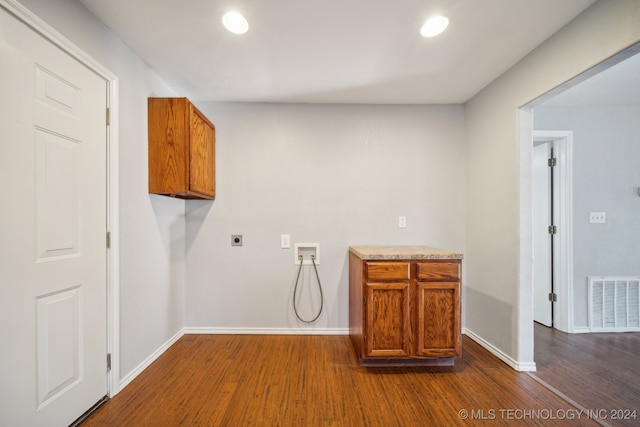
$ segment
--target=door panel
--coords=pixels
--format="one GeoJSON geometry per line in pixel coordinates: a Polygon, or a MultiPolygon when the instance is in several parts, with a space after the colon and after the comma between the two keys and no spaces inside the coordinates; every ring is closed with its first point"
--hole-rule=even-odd
{"type": "MultiPolygon", "coordinates": [[[[79,120],[81,117],[81,89],[64,80],[64,78],[55,74],[53,71],[45,68],[41,64],[36,64],[35,72],[36,74],[36,98],[37,102],[47,105],[64,113],[71,119],[79,120]]],[[[51,118],[46,115],[39,117],[38,121],[46,123],[51,118]]]]}
{"type": "Polygon", "coordinates": [[[460,316],[460,284],[456,282],[418,282],[418,355],[433,357],[461,357],[461,338],[460,334],[461,326],[459,322],[460,316]]]}
{"type": "Polygon", "coordinates": [[[38,409],[42,408],[60,393],[73,386],[80,380],[82,357],[80,350],[80,304],[79,287],[37,298],[37,336],[37,340],[38,404],[38,409]]]}
{"type": "Polygon", "coordinates": [[[0,425],[67,426],[107,394],[106,253],[106,82],[0,8],[0,91],[3,95],[0,104],[0,172],[3,182],[3,206],[0,212],[0,334],[3,341],[0,353],[0,425]]]}
{"type": "Polygon", "coordinates": [[[550,156],[550,143],[544,143],[533,146],[533,182],[532,186],[533,200],[533,259],[534,317],[535,321],[547,326],[552,326],[551,303],[547,297],[551,291],[551,277],[552,273],[551,258],[551,241],[547,226],[552,225],[551,210],[551,198],[550,194],[551,184],[550,169],[548,165],[548,160],[550,156]]]}
{"type": "Polygon", "coordinates": [[[36,129],[36,211],[37,245],[38,260],[60,256],[79,254],[79,206],[78,179],[80,164],[80,141],[75,141],[53,134],[42,129],[36,129]]]}
{"type": "Polygon", "coordinates": [[[215,173],[214,169],[215,161],[215,137],[214,132],[207,119],[199,114],[192,106],[190,106],[191,126],[190,149],[190,160],[189,164],[190,172],[190,190],[209,196],[213,196],[216,194],[211,190],[215,188],[215,173]]]}
{"type": "Polygon", "coordinates": [[[411,352],[410,299],[409,282],[397,282],[393,283],[366,283],[366,308],[367,312],[365,332],[366,338],[366,355],[374,357],[389,357],[408,356],[411,352]]]}

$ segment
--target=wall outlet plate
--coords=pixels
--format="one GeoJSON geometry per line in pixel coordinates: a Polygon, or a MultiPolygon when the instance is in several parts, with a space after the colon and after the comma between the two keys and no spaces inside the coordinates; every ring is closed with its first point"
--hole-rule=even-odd
{"type": "Polygon", "coordinates": [[[606,223],[606,213],[604,212],[590,212],[589,221],[591,223],[606,223]]]}
{"type": "Polygon", "coordinates": [[[231,245],[234,246],[242,246],[243,244],[243,239],[242,235],[232,235],[231,238],[231,245]]]}

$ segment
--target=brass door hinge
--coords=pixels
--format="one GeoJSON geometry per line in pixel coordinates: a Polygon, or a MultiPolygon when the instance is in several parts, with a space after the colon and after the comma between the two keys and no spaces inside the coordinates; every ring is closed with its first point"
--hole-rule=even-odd
{"type": "Polygon", "coordinates": [[[110,249],[111,247],[111,236],[110,232],[107,232],[106,235],[106,245],[107,249],[110,249]]]}
{"type": "Polygon", "coordinates": [[[110,115],[110,108],[107,108],[106,111],[106,125],[110,125],[111,124],[110,115]]]}
{"type": "Polygon", "coordinates": [[[548,228],[548,233],[552,235],[558,234],[557,233],[557,227],[553,225],[550,225],[548,228]]]}
{"type": "Polygon", "coordinates": [[[549,167],[553,167],[557,165],[557,159],[554,157],[548,159],[548,165],[549,167]]]}
{"type": "Polygon", "coordinates": [[[553,302],[557,302],[557,294],[555,293],[549,293],[548,295],[549,301],[553,302]]]}

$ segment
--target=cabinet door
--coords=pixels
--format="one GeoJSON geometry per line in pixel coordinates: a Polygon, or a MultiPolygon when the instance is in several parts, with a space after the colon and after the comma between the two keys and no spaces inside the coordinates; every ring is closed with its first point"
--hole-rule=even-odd
{"type": "Polygon", "coordinates": [[[409,356],[411,351],[410,292],[409,282],[391,282],[387,283],[365,283],[365,307],[366,313],[365,324],[365,341],[366,357],[404,357],[409,356]]]}
{"type": "Polygon", "coordinates": [[[189,191],[213,198],[215,195],[215,133],[214,129],[208,120],[196,109],[191,106],[191,124],[190,147],[189,153],[190,157],[189,162],[190,169],[189,174],[189,191]]]}
{"type": "Polygon", "coordinates": [[[188,193],[187,185],[185,180],[188,174],[188,166],[184,156],[188,149],[188,142],[189,138],[187,101],[183,98],[148,98],[148,145],[149,177],[149,193],[168,195],[183,195],[188,193]]]}
{"type": "Polygon", "coordinates": [[[418,350],[418,355],[430,357],[461,357],[460,295],[460,282],[418,282],[417,284],[418,296],[418,350]]]}

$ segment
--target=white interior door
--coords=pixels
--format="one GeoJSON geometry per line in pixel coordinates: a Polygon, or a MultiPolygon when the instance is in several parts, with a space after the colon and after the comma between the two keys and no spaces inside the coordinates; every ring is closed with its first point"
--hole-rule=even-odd
{"type": "Polygon", "coordinates": [[[0,218],[0,364],[0,426],[67,426],[107,394],[106,232],[106,82],[0,8],[0,174],[3,184],[0,218]]]}
{"type": "Polygon", "coordinates": [[[534,144],[533,155],[533,246],[533,261],[534,315],[534,321],[552,327],[552,304],[549,300],[549,295],[552,291],[551,281],[552,275],[552,268],[551,239],[547,229],[552,224],[551,211],[551,176],[548,161],[550,154],[550,142],[534,144]]]}

